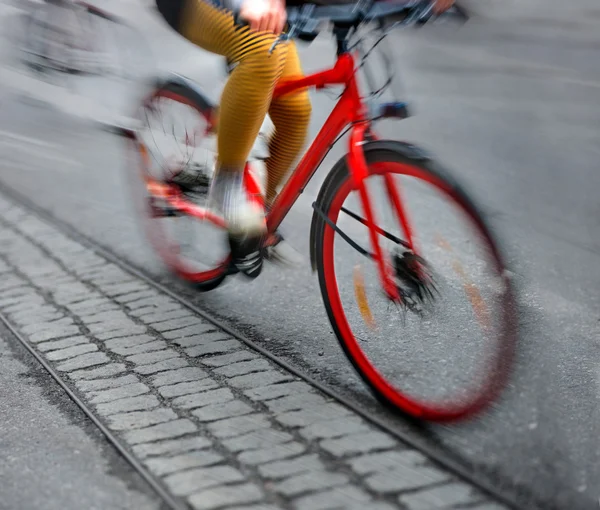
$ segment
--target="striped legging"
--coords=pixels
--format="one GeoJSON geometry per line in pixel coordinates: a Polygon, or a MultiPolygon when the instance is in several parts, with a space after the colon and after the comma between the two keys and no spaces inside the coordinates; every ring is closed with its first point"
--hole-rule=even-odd
{"type": "Polygon", "coordinates": [[[220,171],[239,171],[243,168],[268,111],[275,127],[269,146],[270,156],[266,163],[267,169],[267,203],[271,203],[276,196],[278,187],[303,149],[307,136],[311,107],[308,91],[304,90],[273,100],[272,96],[275,85],[279,79],[303,75],[296,47],[293,42],[278,45],[272,55],[268,52],[276,37],[272,34],[251,32],[248,27],[235,26],[231,12],[212,4],[207,0],[157,0],[157,5],[167,21],[175,30],[191,42],[208,51],[223,56],[235,66],[222,93],[217,130],[218,150],[217,162],[220,171]]]}

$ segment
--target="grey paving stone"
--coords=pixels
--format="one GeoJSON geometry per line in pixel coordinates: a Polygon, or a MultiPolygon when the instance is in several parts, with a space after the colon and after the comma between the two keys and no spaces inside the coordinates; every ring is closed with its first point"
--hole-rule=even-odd
{"type": "MultiPolygon", "coordinates": [[[[19,321],[23,319],[27,319],[41,317],[54,314],[61,314],[64,316],[55,306],[47,304],[45,301],[38,304],[34,304],[23,307],[9,307],[5,310],[15,321],[19,321]]],[[[50,320],[56,320],[54,319],[45,319],[38,322],[46,322],[50,320]]]]}
{"type": "Polygon", "coordinates": [[[137,365],[148,365],[153,364],[170,359],[178,357],[179,355],[177,352],[171,349],[165,349],[165,350],[148,353],[134,355],[127,357],[127,361],[131,362],[137,365]]]}
{"type": "Polygon", "coordinates": [[[116,430],[130,430],[142,428],[170,421],[176,420],[178,417],[171,409],[161,408],[160,408],[149,411],[138,411],[114,414],[109,417],[109,421],[111,429],[116,430]]]}
{"type": "Polygon", "coordinates": [[[214,342],[232,339],[232,336],[222,331],[207,331],[202,333],[202,332],[196,335],[186,337],[172,340],[172,344],[178,345],[184,348],[188,348],[207,345],[214,342]]]}
{"type": "Polygon", "coordinates": [[[150,389],[145,384],[139,383],[135,383],[127,385],[95,392],[90,395],[90,403],[95,404],[109,402],[123,398],[138,396],[150,392],[150,389]]]}
{"type": "Polygon", "coordinates": [[[36,294],[31,294],[30,299],[19,303],[8,306],[0,306],[6,313],[11,313],[25,311],[33,309],[38,306],[45,304],[45,300],[40,296],[36,294]]]}
{"type": "Polygon", "coordinates": [[[294,456],[305,452],[306,446],[297,442],[292,442],[290,443],[280,444],[261,449],[243,451],[238,457],[239,462],[250,465],[257,465],[294,456]]]}
{"type": "Polygon", "coordinates": [[[222,403],[235,399],[230,389],[226,388],[220,388],[218,389],[206,391],[202,393],[183,396],[175,398],[172,402],[173,405],[184,409],[193,409],[215,403],[222,403]]]}
{"type": "MultiPolygon", "coordinates": [[[[12,274],[7,275],[3,277],[0,283],[0,290],[5,291],[9,289],[17,287],[25,290],[30,287],[20,278],[12,274]]],[[[6,271],[10,269],[8,265],[4,262],[0,260],[0,264],[2,264],[3,270],[6,271]]]]}
{"type": "Polygon", "coordinates": [[[186,367],[159,374],[152,377],[152,384],[157,387],[179,383],[199,380],[207,377],[207,373],[199,367],[186,367]]]}
{"type": "Polygon", "coordinates": [[[109,263],[103,268],[97,270],[83,276],[82,279],[92,282],[99,287],[101,287],[112,284],[127,284],[135,281],[131,275],[129,275],[122,269],[113,264],[109,263]]]}
{"type": "Polygon", "coordinates": [[[111,305],[113,308],[118,309],[117,305],[107,298],[99,294],[92,298],[88,298],[87,300],[76,303],[71,303],[66,306],[68,309],[82,316],[87,315],[91,315],[101,313],[107,311],[102,308],[106,305],[111,305]]]}
{"type": "Polygon", "coordinates": [[[264,465],[258,466],[258,470],[262,478],[275,479],[279,479],[302,473],[314,471],[323,471],[325,467],[317,454],[307,454],[293,459],[278,460],[264,465]]]}
{"type": "Polygon", "coordinates": [[[143,282],[134,281],[130,283],[123,283],[104,285],[98,285],[106,295],[113,297],[129,294],[136,292],[147,292],[150,290],[149,285],[143,282]]]}
{"type": "Polygon", "coordinates": [[[126,366],[122,363],[111,363],[98,368],[87,370],[79,370],[71,372],[67,375],[74,380],[88,380],[114,376],[127,370],[126,366]]]}
{"type": "Polygon", "coordinates": [[[275,491],[289,497],[297,496],[303,493],[322,490],[344,485],[349,482],[349,477],[343,474],[324,471],[312,471],[312,472],[296,474],[274,485],[275,491]]]}
{"type": "Polygon", "coordinates": [[[76,336],[60,340],[50,341],[39,343],[37,346],[37,350],[43,352],[58,350],[83,344],[89,343],[89,341],[86,337],[82,336],[76,336]]]}
{"type": "MultiPolygon", "coordinates": [[[[61,284],[68,283],[72,281],[72,277],[63,273],[64,274],[58,274],[55,276],[53,275],[36,276],[35,279],[36,286],[40,287],[42,289],[47,291],[61,284]]],[[[27,273],[24,271],[25,275],[27,273]]]]}
{"type": "Polygon", "coordinates": [[[395,450],[362,455],[354,458],[347,461],[353,471],[359,475],[363,475],[371,473],[375,473],[386,470],[395,469],[400,467],[411,468],[421,465],[427,461],[426,457],[420,453],[414,450],[395,450]]]}
{"type": "Polygon", "coordinates": [[[118,309],[119,306],[105,298],[101,297],[101,298],[90,299],[79,303],[70,304],[65,307],[72,312],[80,316],[88,315],[94,312],[104,312],[118,309]]]}
{"type": "Polygon", "coordinates": [[[156,323],[158,323],[172,320],[173,319],[184,317],[193,316],[191,312],[183,307],[178,308],[169,312],[161,313],[157,313],[153,312],[146,314],[140,315],[139,319],[143,322],[150,325],[156,323]]]}
{"type": "Polygon", "coordinates": [[[113,330],[100,332],[95,334],[96,337],[101,340],[107,340],[109,339],[127,336],[138,335],[146,332],[147,330],[146,326],[133,325],[129,326],[124,326],[113,330]]]}
{"type": "Polygon", "coordinates": [[[467,485],[460,483],[454,483],[424,490],[418,492],[402,495],[397,500],[409,510],[436,510],[442,508],[448,508],[454,505],[476,502],[480,497],[467,485]]]}
{"type": "Polygon", "coordinates": [[[92,296],[97,294],[91,291],[81,284],[74,283],[66,285],[81,285],[81,289],[76,293],[69,293],[55,292],[52,297],[54,302],[61,306],[66,306],[72,304],[80,303],[85,301],[92,296]]]}
{"type": "MultiPolygon", "coordinates": [[[[168,297],[160,295],[156,297],[140,299],[126,304],[127,308],[131,310],[142,310],[143,315],[151,312],[147,311],[153,309],[158,313],[162,313],[181,308],[180,304],[168,297]]],[[[132,312],[131,315],[135,315],[140,312],[132,312]]]]}
{"type": "Polygon", "coordinates": [[[81,315],[81,320],[83,322],[91,327],[108,326],[116,324],[133,324],[133,322],[122,310],[114,310],[116,311],[100,312],[94,312],[88,315],[81,315]]]}
{"type": "Polygon", "coordinates": [[[178,496],[189,495],[206,488],[219,486],[228,483],[244,481],[245,477],[240,471],[231,466],[212,466],[214,467],[197,468],[167,476],[164,481],[173,493],[178,496]]]}
{"type": "Polygon", "coordinates": [[[139,380],[133,375],[129,374],[124,376],[113,378],[108,378],[76,381],[75,386],[81,391],[86,392],[90,392],[127,385],[139,382],[139,380]]]}
{"type": "Polygon", "coordinates": [[[69,372],[103,364],[109,362],[110,360],[106,354],[101,352],[94,352],[92,353],[84,354],[63,362],[57,365],[56,368],[59,371],[69,372]]]}
{"type": "Polygon", "coordinates": [[[191,381],[165,386],[158,387],[158,391],[164,398],[172,398],[206,391],[219,388],[220,385],[212,379],[208,378],[205,378],[198,381],[191,381]]]}
{"type": "Polygon", "coordinates": [[[191,506],[196,510],[214,510],[235,504],[246,503],[252,503],[260,501],[264,498],[262,490],[254,484],[248,483],[234,486],[224,486],[199,492],[192,495],[189,499],[191,506]]]}
{"type": "Polygon", "coordinates": [[[89,297],[92,292],[83,282],[73,281],[73,282],[55,287],[51,292],[53,300],[60,305],[65,305],[73,303],[80,302],[89,297]]]}
{"type": "Polygon", "coordinates": [[[186,327],[170,331],[167,331],[162,334],[164,338],[173,340],[196,335],[210,331],[216,328],[214,325],[206,324],[198,324],[186,327]]]}
{"type": "Polygon", "coordinates": [[[255,388],[244,391],[244,394],[253,401],[265,401],[290,395],[295,395],[312,392],[314,391],[312,387],[306,383],[301,381],[280,383],[262,387],[255,388]]]}
{"type": "Polygon", "coordinates": [[[35,292],[28,283],[24,281],[19,278],[13,282],[8,287],[3,290],[2,295],[2,302],[8,298],[21,298],[35,292]]]}
{"type": "Polygon", "coordinates": [[[350,485],[347,485],[320,492],[301,497],[294,501],[293,508],[296,510],[328,510],[338,508],[346,510],[359,509],[374,509],[374,506],[368,493],[350,485]]]}
{"type": "Polygon", "coordinates": [[[266,429],[259,429],[243,435],[228,439],[224,439],[222,443],[227,450],[233,453],[254,449],[265,448],[274,445],[288,442],[292,440],[293,436],[289,433],[280,431],[270,428],[266,429]]]}
{"type": "Polygon", "coordinates": [[[180,419],[171,422],[155,425],[145,428],[126,432],[124,436],[126,442],[132,445],[154,441],[179,437],[188,434],[197,430],[196,424],[187,419],[180,419]]]}
{"type": "Polygon", "coordinates": [[[243,361],[247,361],[255,359],[259,359],[259,356],[248,350],[241,350],[228,354],[221,355],[202,359],[200,362],[204,365],[211,367],[219,367],[243,361]]]}
{"type": "Polygon", "coordinates": [[[299,429],[299,434],[307,440],[320,439],[331,439],[341,437],[350,434],[369,431],[371,428],[360,416],[347,416],[342,418],[314,423],[303,428],[299,429]]]}
{"type": "Polygon", "coordinates": [[[17,296],[9,297],[5,296],[0,299],[0,308],[9,307],[7,306],[19,304],[26,303],[35,298],[36,294],[32,291],[27,292],[17,296]]]}
{"type": "Polygon", "coordinates": [[[39,312],[34,315],[27,312],[20,312],[18,316],[15,314],[7,313],[11,321],[12,322],[17,325],[20,329],[25,326],[42,322],[51,321],[59,319],[65,316],[60,312],[54,311],[52,312],[39,312]]]}
{"type": "MultiPolygon", "coordinates": [[[[146,331],[146,326],[138,326],[129,319],[121,319],[119,320],[102,322],[91,324],[86,324],[91,334],[102,340],[145,333],[146,331]]],[[[112,314],[116,312],[108,312],[112,314]]]]}
{"type": "Polygon", "coordinates": [[[145,462],[149,469],[157,476],[163,476],[192,468],[206,467],[220,463],[224,460],[223,456],[211,450],[201,450],[199,451],[193,451],[170,457],[157,457],[149,459],[145,462]]]}
{"type": "Polygon", "coordinates": [[[182,317],[163,322],[153,324],[153,328],[157,331],[164,332],[182,329],[186,327],[192,327],[197,330],[195,334],[197,334],[203,331],[208,331],[210,330],[205,328],[208,326],[215,330],[215,325],[207,325],[206,322],[195,316],[191,315],[186,317],[182,317]]]}
{"type": "Polygon", "coordinates": [[[233,387],[245,389],[271,385],[280,382],[284,382],[293,380],[293,376],[275,371],[276,370],[269,370],[271,371],[259,372],[250,374],[231,378],[227,383],[233,387]]]}
{"type": "Polygon", "coordinates": [[[271,427],[271,424],[267,418],[261,414],[252,414],[254,415],[249,415],[226,419],[211,423],[207,426],[212,435],[218,438],[228,438],[240,435],[263,428],[267,428],[271,427]]]}
{"type": "Polygon", "coordinates": [[[336,403],[328,403],[323,405],[306,408],[301,411],[290,411],[277,415],[275,418],[280,424],[293,427],[304,427],[319,422],[351,415],[351,412],[346,408],[336,403]]]}
{"type": "MultiPolygon", "coordinates": [[[[165,311],[161,310],[161,309],[154,306],[145,306],[138,308],[130,309],[129,302],[124,305],[128,308],[127,313],[129,316],[138,318],[156,314],[166,313],[173,310],[173,308],[169,308],[165,311]]],[[[181,308],[180,305],[177,309],[181,308]]]]}
{"type": "Polygon", "coordinates": [[[365,479],[366,485],[372,490],[379,493],[390,493],[416,489],[444,481],[449,480],[449,475],[437,469],[422,466],[420,467],[391,469],[374,474],[365,479]]]}
{"type": "Polygon", "coordinates": [[[118,310],[118,305],[111,302],[101,303],[93,305],[87,303],[92,303],[97,300],[93,300],[87,301],[79,303],[75,305],[68,305],[67,308],[69,310],[74,314],[80,317],[95,312],[109,311],[118,310]]]}
{"type": "Polygon", "coordinates": [[[320,405],[324,405],[329,401],[325,398],[317,393],[299,393],[301,394],[292,395],[272,400],[267,401],[266,405],[272,412],[277,413],[296,410],[301,410],[308,407],[312,407],[320,405]]]}
{"type": "Polygon", "coordinates": [[[148,457],[157,456],[172,455],[205,449],[213,445],[207,437],[193,436],[191,437],[172,440],[168,440],[157,442],[137,445],[133,447],[133,453],[139,458],[144,459],[148,457]]]}
{"type": "Polygon", "coordinates": [[[45,353],[45,357],[49,360],[54,361],[59,361],[72,358],[80,355],[92,352],[98,351],[98,348],[95,344],[89,343],[85,344],[82,344],[70,347],[45,353]]]}
{"type": "Polygon", "coordinates": [[[98,404],[96,407],[98,413],[104,416],[127,412],[149,410],[158,407],[160,404],[159,400],[153,395],[146,394],[138,396],[125,398],[106,403],[98,404]]]}
{"type": "Polygon", "coordinates": [[[232,339],[232,340],[215,341],[204,345],[199,345],[185,349],[186,354],[191,357],[198,357],[213,354],[220,354],[240,349],[243,345],[240,341],[232,339]]]}
{"type": "Polygon", "coordinates": [[[164,361],[147,365],[143,365],[135,367],[134,371],[140,374],[147,375],[155,374],[161,372],[189,366],[186,360],[180,357],[178,358],[174,358],[164,361]]]}
{"type": "Polygon", "coordinates": [[[359,453],[366,453],[377,450],[388,449],[397,446],[397,441],[390,436],[382,432],[376,431],[371,431],[352,434],[336,439],[329,439],[321,441],[320,447],[331,454],[338,457],[359,453]]]}
{"type": "Polygon", "coordinates": [[[66,316],[61,312],[54,311],[52,312],[45,312],[37,313],[34,315],[24,313],[19,316],[11,315],[11,321],[22,327],[42,322],[46,322],[60,320],[66,316]]]}
{"type": "Polygon", "coordinates": [[[231,364],[231,365],[224,366],[214,369],[214,372],[225,377],[234,377],[249,374],[256,372],[269,370],[272,366],[270,362],[265,359],[254,359],[256,360],[245,361],[231,364]]]}
{"type": "Polygon", "coordinates": [[[30,342],[36,343],[45,341],[53,339],[57,339],[79,335],[81,334],[79,327],[75,325],[66,325],[60,326],[50,327],[27,336],[30,342]]]}
{"type": "Polygon", "coordinates": [[[117,302],[122,304],[138,300],[143,298],[152,297],[156,295],[156,291],[151,289],[147,290],[143,290],[135,292],[131,292],[123,295],[118,295],[113,297],[117,302]]]}
{"type": "Polygon", "coordinates": [[[115,348],[109,349],[113,352],[120,355],[129,356],[138,354],[142,354],[154,352],[165,349],[168,347],[165,341],[159,340],[155,340],[155,341],[135,346],[115,348]]]}
{"type": "Polygon", "coordinates": [[[46,321],[28,325],[21,328],[21,330],[24,334],[29,335],[47,330],[48,329],[53,329],[60,328],[64,326],[70,326],[74,324],[73,319],[69,317],[64,317],[58,320],[50,321],[46,321]]]}
{"type": "Polygon", "coordinates": [[[133,347],[150,343],[156,340],[156,338],[146,334],[114,339],[105,341],[104,345],[111,350],[116,349],[126,348],[133,347]]]}
{"type": "Polygon", "coordinates": [[[191,412],[200,422],[209,422],[252,413],[254,411],[252,407],[239,400],[233,400],[226,402],[221,402],[207,405],[191,412]]]}

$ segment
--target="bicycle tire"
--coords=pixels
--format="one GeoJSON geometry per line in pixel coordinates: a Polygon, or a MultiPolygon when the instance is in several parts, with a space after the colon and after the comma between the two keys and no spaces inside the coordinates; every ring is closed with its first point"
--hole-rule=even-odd
{"type": "MultiPolygon", "coordinates": [[[[150,229],[147,233],[147,237],[162,262],[175,274],[193,287],[196,291],[205,292],[213,290],[221,285],[228,275],[229,258],[219,266],[208,271],[196,272],[186,270],[164,252],[164,246],[161,246],[160,240],[156,240],[156,229],[150,229]]],[[[158,85],[147,97],[145,103],[151,102],[152,100],[164,97],[182,101],[193,108],[201,115],[208,119],[214,114],[215,106],[197,90],[191,88],[182,83],[166,82],[158,85]]],[[[141,149],[142,142],[135,136],[130,142],[138,153],[141,149]]],[[[145,170],[142,162],[140,168],[142,180],[145,170]]],[[[150,214],[149,207],[145,212],[150,214]]],[[[140,154],[140,161],[144,161],[140,154]]]]}
{"type": "MultiPolygon", "coordinates": [[[[363,147],[370,175],[374,175],[370,168],[377,163],[396,163],[412,169],[441,189],[471,217],[491,250],[492,257],[506,286],[503,301],[502,336],[497,346],[497,355],[493,370],[478,394],[467,403],[457,408],[442,408],[414,400],[389,384],[368,359],[353,334],[346,318],[335,277],[333,242],[335,232],[316,211],[313,216],[311,254],[313,268],[317,270],[321,293],[330,323],[343,350],[358,374],[379,401],[394,410],[424,421],[449,422],[467,418],[486,408],[501,392],[506,385],[511,372],[517,339],[516,310],[514,291],[506,272],[506,267],[496,241],[480,211],[460,185],[445,170],[441,168],[416,147],[400,142],[390,141],[367,142],[363,147]]],[[[352,189],[351,176],[346,157],[338,161],[326,178],[316,201],[316,205],[328,219],[335,224],[343,201],[339,202],[344,189],[352,189]]]]}

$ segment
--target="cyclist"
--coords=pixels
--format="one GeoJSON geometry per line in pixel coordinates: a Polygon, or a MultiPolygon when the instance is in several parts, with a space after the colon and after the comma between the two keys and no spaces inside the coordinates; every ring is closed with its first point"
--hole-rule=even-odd
{"type": "MultiPolygon", "coordinates": [[[[242,273],[251,278],[258,276],[262,268],[262,256],[259,247],[266,230],[265,210],[247,197],[242,184],[243,170],[248,156],[268,112],[275,127],[274,134],[269,143],[270,157],[266,160],[267,174],[266,203],[268,208],[277,194],[277,189],[304,147],[307,135],[311,112],[310,98],[306,90],[272,100],[272,91],[280,78],[303,75],[296,47],[293,41],[277,46],[271,55],[269,50],[276,38],[285,28],[286,16],[285,7],[311,3],[326,4],[330,3],[349,4],[350,0],[156,0],[157,8],[170,26],[189,41],[210,52],[221,55],[235,66],[222,94],[217,132],[217,166],[210,193],[228,224],[229,239],[234,263],[242,273]],[[235,24],[233,14],[234,9],[249,24],[243,27],[235,24]]],[[[275,246],[274,258],[293,261],[294,255],[281,242],[275,246]]],[[[434,10],[439,14],[454,5],[454,0],[434,0],[434,10]]],[[[183,184],[193,182],[195,176],[183,173],[175,177],[183,184]]]]}

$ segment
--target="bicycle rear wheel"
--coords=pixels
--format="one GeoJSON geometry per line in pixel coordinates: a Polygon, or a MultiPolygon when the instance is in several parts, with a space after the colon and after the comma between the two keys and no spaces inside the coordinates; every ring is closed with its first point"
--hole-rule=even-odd
{"type": "Polygon", "coordinates": [[[394,276],[402,300],[393,302],[383,293],[375,262],[362,255],[330,225],[335,226],[364,249],[370,249],[369,230],[361,220],[362,203],[355,189],[345,158],[339,161],[326,179],[315,205],[318,209],[313,218],[313,252],[324,302],[330,322],[345,353],[360,376],[379,400],[416,418],[432,421],[448,421],[466,418],[480,411],[498,396],[510,373],[517,336],[513,290],[498,246],[478,209],[456,182],[415,148],[399,142],[378,141],[364,144],[364,151],[370,175],[365,181],[375,214],[374,222],[380,229],[379,238],[389,268],[394,276]],[[392,199],[390,187],[403,199],[399,202],[392,199]],[[407,248],[412,238],[414,251],[407,248]]]}
{"type": "Polygon", "coordinates": [[[155,89],[141,106],[139,119],[144,125],[130,142],[137,166],[133,183],[136,201],[140,205],[139,212],[143,220],[147,238],[155,252],[171,272],[193,285],[199,291],[209,291],[220,285],[228,274],[230,256],[223,227],[215,216],[215,221],[211,220],[212,216],[199,217],[199,214],[211,215],[208,201],[208,189],[214,163],[214,137],[212,129],[215,114],[214,107],[207,99],[182,83],[168,82],[155,89]],[[172,177],[187,165],[195,165],[201,182],[192,190],[185,190],[172,182],[172,177]]]}

